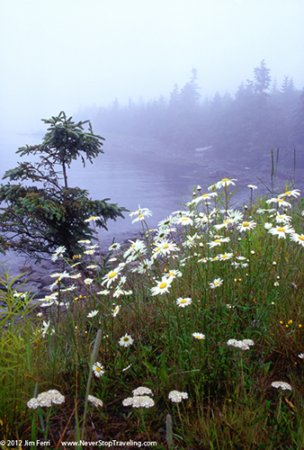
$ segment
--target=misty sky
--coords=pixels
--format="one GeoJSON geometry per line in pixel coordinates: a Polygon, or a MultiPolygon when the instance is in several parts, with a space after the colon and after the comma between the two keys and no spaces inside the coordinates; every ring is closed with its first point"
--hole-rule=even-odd
{"type": "Polygon", "coordinates": [[[131,97],[135,100],[141,96],[145,99],[169,94],[175,82],[182,85],[190,79],[192,67],[197,68],[202,95],[213,95],[217,90],[223,93],[227,90],[233,93],[242,81],[252,77],[253,68],[264,58],[280,85],[284,75],[293,76],[297,88],[304,87],[304,0],[42,0],[0,0],[0,53],[1,57],[0,90],[1,107],[0,130],[32,131],[40,127],[40,118],[56,114],[62,109],[71,114],[86,106],[110,103],[116,97],[124,103],[131,97]]]}

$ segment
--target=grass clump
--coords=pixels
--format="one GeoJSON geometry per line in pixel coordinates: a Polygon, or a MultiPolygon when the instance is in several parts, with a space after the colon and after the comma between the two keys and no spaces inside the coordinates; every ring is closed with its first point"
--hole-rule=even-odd
{"type": "MultiPolygon", "coordinates": [[[[36,302],[33,312],[30,300],[23,302],[23,309],[3,315],[0,342],[0,418],[1,436],[17,439],[33,437],[49,439],[55,449],[67,441],[84,439],[157,441],[157,448],[186,449],[303,448],[303,386],[304,356],[303,265],[304,261],[303,204],[298,190],[291,189],[269,199],[253,200],[255,186],[249,185],[249,205],[239,209],[231,208],[234,180],[225,178],[203,193],[197,188],[184,210],[174,212],[153,230],[148,229],[147,220],[151,212],[145,207],[131,213],[132,222],[142,224],[141,237],[124,245],[112,244],[106,257],[95,256],[98,247],[90,241],[80,241],[84,252],[67,261],[62,247],[53,255],[61,269],[51,274],[50,294],[36,302]]],[[[11,287],[2,296],[2,302],[10,302],[14,295],[11,287]]]]}

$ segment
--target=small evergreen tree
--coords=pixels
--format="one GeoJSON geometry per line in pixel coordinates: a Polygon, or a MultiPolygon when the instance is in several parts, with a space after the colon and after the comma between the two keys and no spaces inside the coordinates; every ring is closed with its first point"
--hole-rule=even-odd
{"type": "Polygon", "coordinates": [[[7,171],[3,176],[10,181],[0,186],[0,227],[2,248],[9,248],[40,258],[42,254],[48,254],[52,252],[59,246],[64,246],[71,258],[79,249],[79,240],[93,238],[96,232],[87,220],[91,216],[95,216],[95,223],[97,227],[107,228],[107,220],[123,216],[124,208],[108,202],[109,199],[99,200],[92,200],[86,190],[69,186],[68,173],[72,161],[80,158],[84,167],[87,160],[93,164],[93,159],[103,153],[102,149],[104,138],[94,134],[89,121],[75,123],[70,116],[68,119],[63,111],[58,116],[42,121],[49,126],[41,144],[22,147],[17,152],[21,157],[28,156],[32,160],[39,159],[35,162],[19,162],[17,167],[7,171]]]}

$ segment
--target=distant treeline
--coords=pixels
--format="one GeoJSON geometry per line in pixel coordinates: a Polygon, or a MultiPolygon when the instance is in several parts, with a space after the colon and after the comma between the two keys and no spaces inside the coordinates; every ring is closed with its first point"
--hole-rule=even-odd
{"type": "Polygon", "coordinates": [[[208,146],[213,146],[216,151],[247,152],[257,152],[267,150],[274,147],[287,148],[304,148],[304,92],[295,88],[292,78],[286,76],[281,85],[272,81],[270,71],[264,60],[253,71],[253,79],[242,83],[233,97],[229,94],[221,95],[217,93],[212,99],[203,97],[197,81],[197,72],[193,68],[191,79],[181,88],[175,86],[168,99],[161,97],[146,103],[142,101],[137,102],[129,101],[128,105],[122,107],[116,100],[111,107],[98,107],[94,112],[90,110],[90,115],[94,117],[94,125],[103,132],[110,132],[156,138],[169,143],[177,144],[183,149],[208,146]]]}

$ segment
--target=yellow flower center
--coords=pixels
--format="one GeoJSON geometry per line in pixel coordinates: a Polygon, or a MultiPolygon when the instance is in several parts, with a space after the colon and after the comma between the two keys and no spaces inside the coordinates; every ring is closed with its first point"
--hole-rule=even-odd
{"type": "Polygon", "coordinates": [[[279,227],[278,226],[277,231],[283,233],[285,232],[285,228],[283,227],[279,227]]]}
{"type": "Polygon", "coordinates": [[[284,195],[287,196],[291,195],[291,191],[286,191],[284,195]]]}
{"type": "Polygon", "coordinates": [[[111,271],[110,273],[109,271],[108,278],[110,279],[114,278],[117,274],[117,272],[115,271],[111,271]]]}
{"type": "Polygon", "coordinates": [[[222,183],[227,183],[229,180],[229,178],[224,178],[220,181],[222,181],[222,183]]]}
{"type": "Polygon", "coordinates": [[[163,245],[163,249],[168,249],[169,248],[169,244],[168,243],[164,243],[163,245]]]}
{"type": "Polygon", "coordinates": [[[221,239],[216,239],[215,238],[214,243],[221,243],[221,239]]]}
{"type": "Polygon", "coordinates": [[[128,342],[129,340],[129,338],[127,337],[125,337],[123,338],[124,342],[128,342]]]}
{"type": "Polygon", "coordinates": [[[302,234],[298,236],[298,239],[302,241],[304,241],[304,234],[302,234]]]}
{"type": "Polygon", "coordinates": [[[167,286],[167,284],[164,280],[161,284],[160,282],[159,288],[162,289],[166,288],[167,286]]]}
{"type": "Polygon", "coordinates": [[[94,369],[98,372],[101,372],[102,369],[98,366],[94,369]]]}
{"type": "Polygon", "coordinates": [[[187,301],[186,299],[181,299],[180,302],[180,304],[184,304],[188,302],[187,301]]]}
{"type": "Polygon", "coordinates": [[[250,223],[246,221],[242,223],[242,226],[245,227],[249,227],[250,223]]]}

